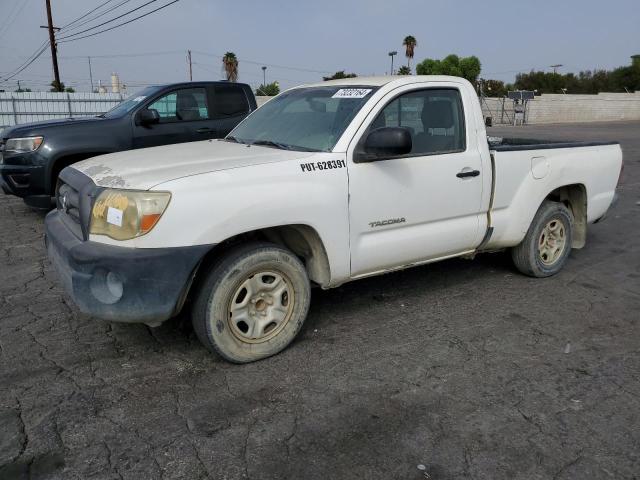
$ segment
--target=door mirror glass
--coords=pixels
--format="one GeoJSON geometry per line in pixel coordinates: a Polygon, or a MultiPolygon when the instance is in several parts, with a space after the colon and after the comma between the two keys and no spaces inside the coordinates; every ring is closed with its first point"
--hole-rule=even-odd
{"type": "Polygon", "coordinates": [[[363,151],[358,156],[357,161],[360,162],[374,161],[380,159],[385,159],[396,156],[405,155],[411,152],[412,148],[412,140],[410,131],[406,128],[400,127],[383,127],[372,131],[367,137],[364,144],[363,151]]]}
{"type": "Polygon", "coordinates": [[[153,109],[144,109],[138,113],[138,122],[140,125],[147,126],[159,123],[160,119],[160,116],[157,110],[153,109]]]}

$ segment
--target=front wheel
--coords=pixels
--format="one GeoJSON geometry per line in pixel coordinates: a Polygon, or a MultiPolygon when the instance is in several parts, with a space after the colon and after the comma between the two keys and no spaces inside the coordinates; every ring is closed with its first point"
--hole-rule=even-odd
{"type": "Polygon", "coordinates": [[[560,271],[566,262],[571,249],[573,228],[573,217],[570,211],[564,204],[546,200],[541,206],[535,216],[523,241],[517,246],[512,249],[512,258],[517,269],[523,274],[535,277],[545,277],[554,275],[560,271]]]}
{"type": "Polygon", "coordinates": [[[208,348],[233,363],[247,363],[276,354],[288,346],[300,330],[306,318],[310,302],[310,285],[304,265],[293,253],[274,244],[257,243],[238,248],[228,253],[211,268],[197,296],[192,315],[194,329],[200,341],[208,348]]]}

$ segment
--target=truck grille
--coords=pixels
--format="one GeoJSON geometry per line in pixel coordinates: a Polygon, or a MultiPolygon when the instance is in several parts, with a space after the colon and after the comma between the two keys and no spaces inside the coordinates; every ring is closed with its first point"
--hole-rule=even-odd
{"type": "Polygon", "coordinates": [[[88,240],[88,232],[90,212],[92,205],[92,199],[95,189],[95,185],[90,178],[74,169],[68,168],[62,171],[59,178],[56,190],[56,203],[57,209],[68,228],[80,239],[88,240]]]}
{"type": "Polygon", "coordinates": [[[71,186],[63,182],[62,181],[58,189],[57,202],[58,209],[61,210],[73,219],[75,223],[80,224],[80,201],[78,192],[71,186]]]}

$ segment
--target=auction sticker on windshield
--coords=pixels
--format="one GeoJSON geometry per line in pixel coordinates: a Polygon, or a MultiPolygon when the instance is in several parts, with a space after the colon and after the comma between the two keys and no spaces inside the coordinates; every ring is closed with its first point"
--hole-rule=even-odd
{"type": "Polygon", "coordinates": [[[352,88],[350,89],[341,89],[336,92],[331,98],[364,98],[373,90],[369,89],[362,89],[352,88]]]}

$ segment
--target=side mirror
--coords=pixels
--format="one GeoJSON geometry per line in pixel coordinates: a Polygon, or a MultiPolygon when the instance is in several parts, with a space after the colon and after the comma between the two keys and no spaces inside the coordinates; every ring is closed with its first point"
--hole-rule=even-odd
{"type": "Polygon", "coordinates": [[[485,126],[488,127],[492,127],[492,117],[488,116],[485,119],[485,126]]]}
{"type": "Polygon", "coordinates": [[[144,126],[148,126],[159,123],[160,117],[158,111],[154,109],[144,109],[139,112],[137,116],[137,124],[144,126]]]}
{"type": "Polygon", "coordinates": [[[379,160],[388,159],[393,157],[410,153],[412,149],[412,140],[410,130],[400,127],[383,127],[370,132],[365,141],[363,146],[354,159],[355,163],[369,162],[379,160]]]}

